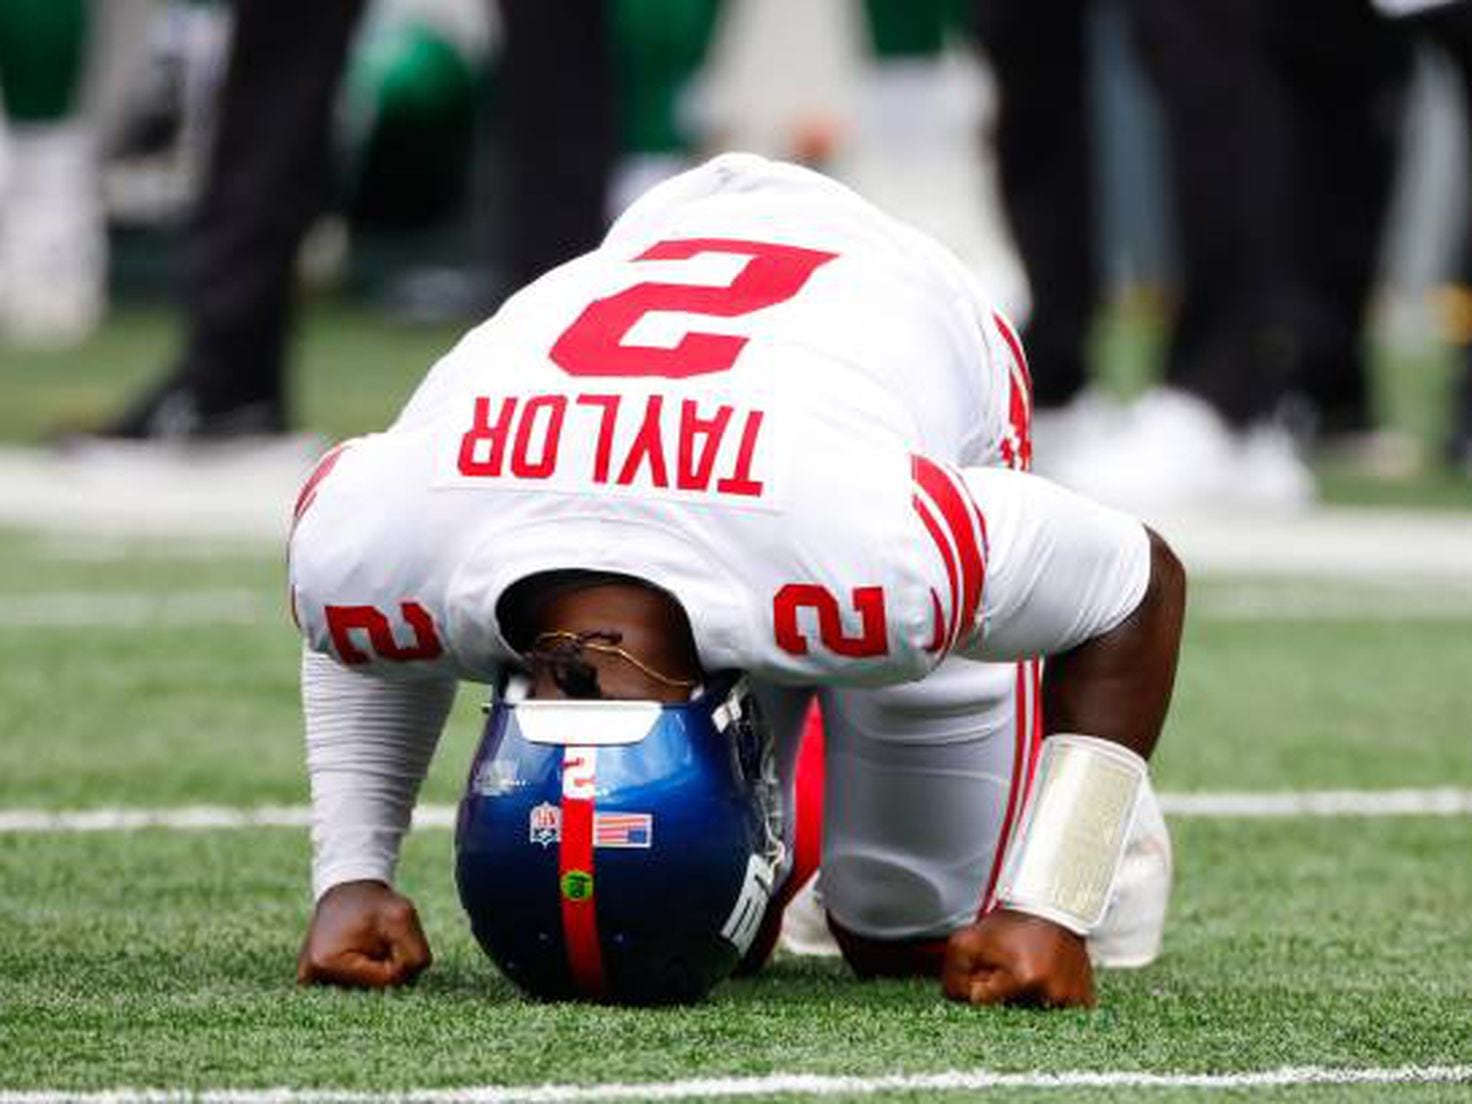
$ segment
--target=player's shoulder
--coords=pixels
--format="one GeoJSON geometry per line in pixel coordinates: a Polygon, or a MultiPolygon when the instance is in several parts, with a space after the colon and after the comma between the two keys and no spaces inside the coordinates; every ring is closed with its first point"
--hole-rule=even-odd
{"type": "Polygon", "coordinates": [[[287,556],[292,615],[308,646],[346,665],[409,678],[459,669],[446,598],[446,564],[454,560],[464,528],[432,509],[409,460],[416,451],[411,434],[388,432],[345,441],[324,455],[307,478],[297,498],[287,556]]]}
{"type": "Polygon", "coordinates": [[[336,445],[319,460],[301,486],[294,504],[289,539],[289,555],[294,574],[309,570],[315,575],[329,566],[333,573],[351,572],[356,561],[384,555],[386,550],[413,547],[425,477],[426,453],[413,431],[391,431],[353,438],[336,445]]]}

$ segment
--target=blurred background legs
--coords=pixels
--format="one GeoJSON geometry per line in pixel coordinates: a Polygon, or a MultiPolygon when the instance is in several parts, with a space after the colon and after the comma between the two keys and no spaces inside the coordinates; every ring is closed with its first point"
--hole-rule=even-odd
{"type": "MultiPolygon", "coordinates": [[[[707,154],[733,147],[801,160],[840,177],[882,207],[942,238],[1025,330],[1037,392],[1037,455],[1044,471],[1131,506],[1199,500],[1296,508],[1312,491],[1302,452],[1333,456],[1319,471],[1406,475],[1426,460],[1429,418],[1413,438],[1384,432],[1385,385],[1366,386],[1366,303],[1373,288],[1406,320],[1418,287],[1376,261],[1399,142],[1409,23],[1453,58],[1467,58],[1468,0],[1433,5],[1411,20],[1383,21],[1370,0],[1194,0],[806,0],[327,0],[292,11],[280,0],[0,0],[0,82],[14,111],[73,122],[104,150],[115,276],[125,301],[156,293],[173,222],[180,224],[179,347],[156,358],[170,369],[102,425],[104,436],[197,440],[281,433],[302,409],[290,335],[301,291],[331,288],[395,319],[454,321],[483,316],[501,294],[594,242],[632,195],[707,154]],[[40,94],[26,91],[28,59],[6,60],[38,9],[74,61],[47,66],[40,94]],[[145,54],[149,89],[179,86],[165,111],[118,80],[145,54]],[[146,156],[169,128],[189,132],[183,157],[146,156]],[[263,116],[292,119],[292,127],[261,126],[263,116]]],[[[67,301],[44,275],[7,280],[51,311],[67,301]]],[[[1462,458],[1472,437],[1471,382],[1459,414],[1448,453],[1462,458]]],[[[1389,340],[1417,340],[1428,364],[1437,357],[1425,320],[1389,340]]],[[[95,162],[71,177],[92,182],[70,193],[97,196],[95,162]]],[[[103,304],[99,262],[92,269],[92,320],[103,304]]],[[[1436,90],[1438,121],[1449,114],[1445,87],[1436,90]]],[[[51,199],[66,187],[15,189],[51,199]]]]}
{"type": "Polygon", "coordinates": [[[999,107],[996,86],[968,52],[972,36],[971,3],[966,0],[862,0],[861,53],[852,126],[827,167],[877,206],[935,236],[961,258],[995,304],[1011,315],[1027,313],[1030,284],[1018,257],[1000,192],[997,165],[1006,173],[1006,151],[985,140],[999,107]]]}
{"type": "Polygon", "coordinates": [[[98,146],[94,125],[82,108],[89,15],[89,0],[3,0],[0,4],[0,91],[8,124],[8,146],[0,212],[0,328],[7,340],[21,344],[47,346],[75,344],[89,335],[100,321],[106,302],[106,240],[98,179],[98,146]]]}
{"type": "MultiPolygon", "coordinates": [[[[1452,423],[1446,449],[1447,460],[1455,468],[1472,477],[1472,240],[1464,245],[1460,293],[1450,297],[1447,325],[1448,336],[1460,350],[1461,365],[1453,397],[1452,423]]],[[[1472,113],[1472,4],[1455,3],[1431,8],[1411,21],[1413,28],[1450,59],[1459,78],[1464,112],[1472,113]]],[[[1466,228],[1472,232],[1472,218],[1466,228]]],[[[1470,193],[1464,188],[1464,197],[1470,193]]]]}
{"type": "Polygon", "coordinates": [[[692,88],[711,47],[723,6],[721,0],[611,0],[611,35],[617,106],[618,161],[608,185],[606,216],[610,223],[639,195],[661,181],[690,167],[700,144],[698,106],[692,101],[692,88]]]}
{"type": "MultiPolygon", "coordinates": [[[[333,110],[365,0],[322,0],[303,6],[272,0],[236,0],[228,68],[220,94],[218,123],[201,192],[185,227],[180,295],[186,336],[176,367],[99,432],[101,437],[134,440],[206,440],[281,434],[290,426],[288,360],[298,260],[304,237],[329,200],[333,179],[333,110]]],[[[604,193],[615,149],[608,29],[602,0],[504,0],[499,6],[504,38],[499,77],[505,192],[512,214],[505,221],[504,262],[509,283],[516,287],[594,244],[602,234],[604,193]]],[[[409,162],[398,167],[413,180],[417,167],[409,162]]]]}
{"type": "Polygon", "coordinates": [[[509,284],[514,288],[595,245],[603,235],[606,190],[616,154],[617,135],[607,0],[500,0],[505,37],[502,61],[502,106],[505,141],[504,164],[508,182],[507,257],[509,284]]]}
{"type": "Polygon", "coordinates": [[[1144,59],[1164,112],[1178,243],[1179,301],[1161,386],[1138,399],[1113,435],[1068,458],[1054,471],[1061,479],[1104,499],[1148,511],[1210,503],[1292,510],[1313,497],[1312,478],[1298,451],[1307,435],[1361,433],[1370,426],[1361,340],[1389,190],[1408,55],[1400,37],[1361,0],[1331,0],[1285,6],[1266,0],[1135,0],[1133,7],[1144,59]]]}
{"type": "Polygon", "coordinates": [[[993,72],[998,94],[994,142],[1004,209],[1026,273],[1030,304],[1022,331],[1034,385],[1034,449],[1044,460],[1087,448],[1112,427],[1113,405],[1089,384],[1088,354],[1090,329],[1101,306],[1101,274],[1097,256],[1096,179],[1093,132],[1097,119],[1090,93],[1090,17],[1099,6],[1089,0],[981,0],[975,5],[977,37],[993,72]]]}
{"type": "Polygon", "coordinates": [[[103,435],[127,439],[217,437],[281,433],[288,423],[284,365],[291,314],[294,266],[303,234],[326,200],[330,180],[329,123],[351,35],[363,7],[363,0],[321,0],[304,6],[271,0],[238,0],[217,128],[201,194],[185,228],[180,296],[185,328],[183,353],[174,369],[105,430],[103,435]]]}

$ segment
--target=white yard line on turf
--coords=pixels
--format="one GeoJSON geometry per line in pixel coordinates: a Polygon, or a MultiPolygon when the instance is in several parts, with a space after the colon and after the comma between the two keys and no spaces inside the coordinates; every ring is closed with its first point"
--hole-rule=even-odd
{"type": "MultiPolygon", "coordinates": [[[[1164,812],[1170,817],[1236,819],[1344,816],[1375,817],[1472,815],[1472,789],[1448,788],[1425,789],[1316,791],[1163,793],[1159,797],[1164,812]]],[[[243,807],[202,805],[154,808],[134,807],[104,807],[70,810],[0,809],[0,834],[101,832],[146,829],[185,830],[220,830],[277,827],[300,828],[310,825],[310,809],[304,805],[243,807]]],[[[414,811],[415,828],[443,829],[455,826],[455,806],[427,803],[414,811]]]]}
{"type": "Polygon", "coordinates": [[[1257,818],[1335,816],[1463,816],[1472,814],[1472,790],[1445,787],[1428,789],[1300,791],[1268,792],[1196,792],[1160,794],[1162,810],[1171,817],[1218,818],[1257,818]]]}
{"type": "Polygon", "coordinates": [[[290,624],[285,598],[279,595],[274,602],[259,591],[240,589],[145,591],[61,591],[19,595],[0,594],[4,628],[33,630],[40,629],[176,627],[203,625],[248,625],[275,622],[290,624]]]}
{"type": "Polygon", "coordinates": [[[361,1104],[389,1100],[429,1104],[524,1104],[640,1100],[720,1099],[780,1095],[806,1096],[865,1095],[899,1092],[974,1092],[983,1090],[1158,1089],[1234,1090],[1270,1087],[1472,1083],[1472,1065],[1375,1068],[1294,1067],[1232,1073],[1155,1073],[1139,1071],[1086,1071],[1009,1073],[981,1070],[869,1077],[790,1074],[621,1084],[513,1086],[471,1086],[452,1088],[385,1091],[280,1088],[173,1090],[119,1089],[89,1092],[60,1091],[0,1092],[0,1104],[57,1104],[70,1100],[86,1104],[182,1104],[192,1100],[208,1104],[361,1104]]]}

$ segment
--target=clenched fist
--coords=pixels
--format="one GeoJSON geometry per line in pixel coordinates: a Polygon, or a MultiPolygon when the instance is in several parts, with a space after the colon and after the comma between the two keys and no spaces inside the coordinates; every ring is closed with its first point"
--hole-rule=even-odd
{"type": "Polygon", "coordinates": [[[1095,1002],[1092,972],[1084,938],[1050,921],[1028,914],[1000,909],[950,936],[941,977],[946,997],[971,1004],[1007,1004],[1049,1007],[1092,1006],[1095,1002]]]}
{"type": "Polygon", "coordinates": [[[433,961],[413,903],[380,881],[360,881],[339,884],[326,892],[318,902],[299,955],[297,975],[298,984],[328,984],[353,987],[384,988],[410,982],[433,961]]]}

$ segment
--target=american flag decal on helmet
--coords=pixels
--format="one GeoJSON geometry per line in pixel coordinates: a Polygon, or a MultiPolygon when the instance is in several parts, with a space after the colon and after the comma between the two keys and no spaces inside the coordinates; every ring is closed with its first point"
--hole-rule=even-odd
{"type": "Polygon", "coordinates": [[[947,653],[974,633],[979,613],[985,572],[986,529],[984,520],[958,473],[948,467],[917,455],[912,457],[913,506],[936,547],[946,571],[949,593],[945,631],[941,653],[947,653]]]}
{"type": "Polygon", "coordinates": [[[646,849],[652,847],[652,831],[653,815],[648,813],[628,813],[596,812],[594,819],[594,846],[608,848],[633,848],[646,849]]]}

